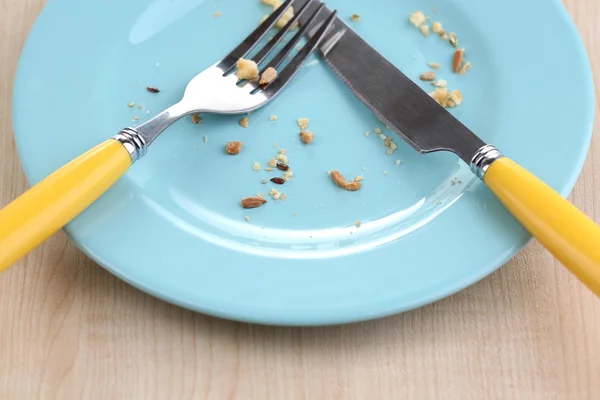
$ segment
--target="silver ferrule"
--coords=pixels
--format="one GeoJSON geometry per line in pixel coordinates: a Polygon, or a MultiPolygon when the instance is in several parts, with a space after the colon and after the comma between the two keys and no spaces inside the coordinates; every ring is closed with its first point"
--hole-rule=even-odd
{"type": "Polygon", "coordinates": [[[470,169],[478,178],[483,180],[485,174],[492,163],[496,160],[504,157],[502,153],[493,146],[491,145],[485,145],[479,149],[471,159],[470,169]]]}
{"type": "Polygon", "coordinates": [[[147,145],[143,137],[135,130],[131,128],[125,128],[112,138],[118,141],[126,148],[129,153],[131,157],[132,163],[142,158],[146,154],[147,150],[147,145]]]}

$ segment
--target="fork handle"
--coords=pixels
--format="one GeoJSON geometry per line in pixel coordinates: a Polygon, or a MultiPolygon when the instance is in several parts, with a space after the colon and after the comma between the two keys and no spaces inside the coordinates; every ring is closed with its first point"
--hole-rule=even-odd
{"type": "Polygon", "coordinates": [[[493,161],[484,176],[484,182],[521,224],[594,293],[600,297],[600,227],[568,201],[539,179],[511,159],[504,157],[493,161]]]}
{"type": "Polygon", "coordinates": [[[65,165],[31,188],[0,211],[0,273],[64,226],[90,205],[106,191],[125,173],[132,163],[132,158],[127,148],[120,142],[114,139],[109,139],[65,165]]]}

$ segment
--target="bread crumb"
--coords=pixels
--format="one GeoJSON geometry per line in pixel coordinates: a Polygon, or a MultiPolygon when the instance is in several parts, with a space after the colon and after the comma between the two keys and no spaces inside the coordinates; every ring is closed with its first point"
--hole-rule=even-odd
{"type": "Polygon", "coordinates": [[[259,79],[259,72],[257,64],[254,61],[240,58],[237,63],[237,70],[236,74],[239,80],[248,80],[253,81],[259,79]]]}
{"type": "Polygon", "coordinates": [[[443,88],[447,87],[447,81],[442,79],[439,79],[439,80],[432,82],[432,85],[439,88],[443,88]]]}
{"type": "Polygon", "coordinates": [[[401,165],[402,161],[400,160],[396,160],[395,163],[397,165],[401,165]]]}
{"type": "Polygon", "coordinates": [[[394,151],[393,149],[390,149],[386,150],[386,155],[392,155],[394,151]]]}
{"type": "Polygon", "coordinates": [[[258,84],[262,86],[267,85],[274,81],[277,78],[278,74],[275,68],[271,67],[268,67],[263,73],[258,84]]]}
{"type": "Polygon", "coordinates": [[[350,18],[350,19],[352,22],[356,22],[360,21],[360,15],[356,14],[352,14],[350,18]]]}
{"type": "Polygon", "coordinates": [[[228,142],[225,147],[225,151],[226,153],[231,155],[235,155],[239,154],[243,146],[242,142],[235,141],[233,142],[228,142]]]}
{"type": "Polygon", "coordinates": [[[462,75],[464,75],[471,67],[471,62],[466,62],[461,69],[459,73],[462,75]]]}
{"type": "Polygon", "coordinates": [[[269,6],[274,7],[280,5],[280,0],[261,0],[262,3],[269,6]]]}
{"type": "Polygon", "coordinates": [[[359,182],[365,179],[364,178],[364,177],[360,175],[358,175],[355,179],[355,181],[359,182]]]}
{"type": "Polygon", "coordinates": [[[380,134],[382,133],[382,130],[379,128],[375,128],[374,132],[379,135],[380,134]]]}
{"type": "Polygon", "coordinates": [[[269,119],[271,121],[276,121],[278,118],[278,116],[276,115],[271,115],[269,119]]]}
{"type": "Polygon", "coordinates": [[[387,138],[386,135],[382,134],[380,134],[378,135],[381,140],[385,140],[387,138]]]}
{"type": "Polygon", "coordinates": [[[276,156],[277,161],[278,161],[284,164],[288,164],[288,160],[287,156],[283,154],[280,154],[276,156]]]}
{"type": "Polygon", "coordinates": [[[430,67],[433,69],[439,70],[441,67],[442,66],[438,63],[433,62],[429,62],[428,65],[430,67]]]}
{"type": "Polygon", "coordinates": [[[267,182],[267,180],[266,179],[262,179],[261,182],[261,184],[266,184],[267,182]]]}
{"type": "Polygon", "coordinates": [[[250,220],[252,219],[248,216],[245,216],[245,220],[248,222],[252,221],[250,220]]]}
{"type": "Polygon", "coordinates": [[[308,118],[299,118],[297,121],[298,124],[301,129],[301,130],[305,130],[308,128],[309,122],[310,122],[308,118]]]}
{"type": "Polygon", "coordinates": [[[248,128],[249,124],[248,117],[244,117],[239,121],[240,125],[244,128],[248,128]]]}
{"type": "Polygon", "coordinates": [[[128,107],[133,108],[135,106],[135,102],[130,102],[129,104],[128,102],[128,107]]]}
{"type": "Polygon", "coordinates": [[[269,162],[269,166],[271,167],[275,167],[277,164],[277,162],[275,158],[271,158],[271,160],[269,162]]]}
{"type": "Polygon", "coordinates": [[[273,168],[271,167],[267,167],[266,166],[265,171],[269,172],[273,171],[273,168]]]}
{"type": "Polygon", "coordinates": [[[360,228],[361,227],[361,223],[360,221],[356,221],[355,224],[356,228],[360,228]]]}
{"type": "Polygon", "coordinates": [[[139,105],[137,106],[138,110],[142,110],[143,108],[143,106],[141,105],[139,105]]]}
{"type": "Polygon", "coordinates": [[[367,137],[371,136],[370,135],[370,131],[367,131],[363,134],[367,137]]]}
{"type": "Polygon", "coordinates": [[[208,136],[206,135],[204,135],[204,143],[207,143],[208,141],[208,136]]]}
{"type": "Polygon", "coordinates": [[[442,25],[439,21],[435,21],[432,26],[432,31],[435,33],[439,34],[442,30],[442,25]]]}
{"type": "Polygon", "coordinates": [[[428,81],[430,82],[435,80],[436,79],[436,75],[435,71],[428,71],[420,75],[420,80],[424,81],[428,81]]]}
{"type": "Polygon", "coordinates": [[[197,114],[192,114],[192,120],[193,124],[198,124],[201,120],[200,116],[197,114]]]}
{"type": "Polygon", "coordinates": [[[450,43],[453,47],[457,47],[459,43],[459,41],[454,32],[452,32],[448,35],[448,39],[450,43]]]}
{"type": "Polygon", "coordinates": [[[418,10],[414,12],[409,16],[409,20],[415,27],[419,27],[426,21],[426,17],[422,11],[418,10]]]}
{"type": "Polygon", "coordinates": [[[258,171],[262,169],[261,164],[257,162],[254,162],[252,168],[254,171],[258,171]]]}
{"type": "MultiPolygon", "coordinates": [[[[283,14],[280,18],[276,23],[276,27],[282,29],[280,28],[284,28],[287,23],[294,17],[294,8],[290,6],[283,14]]],[[[276,10],[283,4],[278,1],[272,6],[274,11],[276,10]]]]}
{"type": "Polygon", "coordinates": [[[219,11],[215,11],[214,14],[215,17],[219,17],[221,16],[221,12],[219,11]]]}
{"type": "Polygon", "coordinates": [[[388,175],[388,171],[386,170],[384,170],[383,173],[384,175],[388,175]]]}
{"type": "Polygon", "coordinates": [[[449,93],[447,88],[438,88],[431,92],[430,94],[437,103],[444,107],[447,107],[448,103],[448,99],[449,93]]]}
{"type": "Polygon", "coordinates": [[[429,26],[425,24],[424,24],[419,27],[422,33],[425,37],[428,37],[429,35],[430,29],[429,31],[429,26]]]}
{"type": "Polygon", "coordinates": [[[463,97],[461,91],[457,90],[452,90],[452,92],[450,94],[450,101],[454,103],[455,106],[458,106],[462,104],[463,97]]]}
{"type": "Polygon", "coordinates": [[[299,135],[301,140],[304,144],[310,144],[313,142],[314,138],[314,134],[311,132],[305,131],[301,131],[299,135]]]}
{"type": "Polygon", "coordinates": [[[290,169],[284,172],[283,177],[283,178],[286,182],[291,180],[294,175],[293,171],[290,169]]]}

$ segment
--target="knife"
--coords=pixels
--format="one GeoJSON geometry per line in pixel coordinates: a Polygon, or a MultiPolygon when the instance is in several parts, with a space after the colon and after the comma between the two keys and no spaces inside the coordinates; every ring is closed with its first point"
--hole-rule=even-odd
{"type": "MultiPolygon", "coordinates": [[[[588,217],[546,184],[491,145],[484,142],[409,78],[387,60],[338,17],[320,48],[320,55],[329,67],[378,118],[420,153],[443,151],[453,152],[470,166],[471,171],[487,185],[500,201],[522,225],[596,295],[600,297],[600,228],[588,217]]],[[[330,12],[326,8],[320,17],[325,18],[330,12]]],[[[307,0],[298,0],[295,5],[302,4],[307,0]]]]}

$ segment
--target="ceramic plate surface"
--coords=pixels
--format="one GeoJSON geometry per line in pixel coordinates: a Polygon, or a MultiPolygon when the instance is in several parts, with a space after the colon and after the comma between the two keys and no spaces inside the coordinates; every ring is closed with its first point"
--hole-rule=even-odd
{"type": "MultiPolygon", "coordinates": [[[[239,117],[203,116],[202,124],[194,125],[188,117],[170,128],[113,188],[65,229],[71,238],[88,255],[120,278],[157,297],[208,314],[244,321],[288,325],[334,324],[369,319],[409,310],[449,295],[490,274],[524,247],[530,237],[454,154],[418,155],[398,137],[396,153],[388,157],[378,135],[363,133],[384,127],[317,58],[313,57],[278,99],[250,116],[247,130],[238,125],[239,117]],[[279,188],[288,198],[249,211],[240,208],[240,199],[272,188],[260,182],[278,174],[263,169],[279,149],[285,149],[295,178],[279,188]],[[348,177],[364,176],[363,189],[352,194],[336,187],[325,172],[337,168],[348,177]],[[308,147],[299,143],[297,118],[308,117],[316,141],[308,147]],[[239,156],[224,155],[225,142],[242,140],[245,147],[239,156]],[[252,171],[254,161],[262,164],[263,171],[252,171]]],[[[593,116],[593,86],[587,57],[573,24],[559,2],[546,0],[416,1],[376,0],[329,0],[344,19],[356,12],[362,19],[351,26],[416,82],[431,61],[442,64],[439,76],[464,93],[464,104],[452,112],[473,130],[566,196],[574,185],[589,146],[593,116]],[[473,67],[464,77],[450,72],[453,48],[436,36],[425,37],[408,23],[408,15],[419,8],[457,34],[473,67]]],[[[270,9],[255,0],[89,0],[53,0],[48,3],[31,32],[20,61],[14,96],[14,125],[19,154],[30,182],[34,183],[73,158],[111,136],[137,118],[142,122],[179,99],[189,79],[225,54],[244,38],[270,9]],[[148,93],[147,84],[160,88],[160,94],[148,93]]],[[[431,85],[419,82],[429,92],[431,85]]]]}

